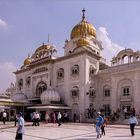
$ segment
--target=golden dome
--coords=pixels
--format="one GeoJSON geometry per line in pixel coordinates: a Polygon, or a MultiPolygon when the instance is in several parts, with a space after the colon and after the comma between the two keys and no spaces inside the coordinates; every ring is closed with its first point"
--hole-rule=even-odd
{"type": "Polygon", "coordinates": [[[30,65],[31,61],[31,57],[30,59],[29,57],[24,60],[24,65],[30,65]]]}
{"type": "Polygon", "coordinates": [[[89,44],[88,40],[85,38],[80,38],[77,42],[77,47],[88,46],[89,44]]]}
{"type": "Polygon", "coordinates": [[[71,39],[78,37],[82,37],[86,35],[89,36],[94,37],[92,38],[96,38],[96,30],[93,25],[87,22],[85,18],[84,12],[86,11],[83,9],[83,14],[82,21],[73,28],[71,32],[71,39]]]}

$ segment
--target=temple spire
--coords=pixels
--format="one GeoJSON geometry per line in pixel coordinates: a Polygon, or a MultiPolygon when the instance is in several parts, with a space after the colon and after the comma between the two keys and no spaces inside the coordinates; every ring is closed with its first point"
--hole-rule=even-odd
{"type": "Polygon", "coordinates": [[[83,7],[82,14],[83,12],[82,19],[83,21],[85,18],[85,11],[86,11],[83,7]]]}
{"type": "Polygon", "coordinates": [[[28,58],[30,58],[30,53],[28,53],[28,58]]]}
{"type": "Polygon", "coordinates": [[[50,42],[50,37],[48,33],[48,45],[50,42]]]}

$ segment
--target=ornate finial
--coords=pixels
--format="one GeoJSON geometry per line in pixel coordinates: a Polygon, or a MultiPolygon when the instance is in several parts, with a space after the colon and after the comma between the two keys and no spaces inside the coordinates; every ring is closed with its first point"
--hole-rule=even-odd
{"type": "Polygon", "coordinates": [[[48,45],[50,42],[50,37],[48,33],[48,45]]]}
{"type": "Polygon", "coordinates": [[[28,52],[28,58],[30,58],[30,54],[28,52]]]}
{"type": "Polygon", "coordinates": [[[85,10],[84,7],[82,11],[83,13],[82,20],[86,19],[85,18],[85,10]]]}
{"type": "Polygon", "coordinates": [[[43,41],[42,45],[44,46],[45,45],[43,41]]]}

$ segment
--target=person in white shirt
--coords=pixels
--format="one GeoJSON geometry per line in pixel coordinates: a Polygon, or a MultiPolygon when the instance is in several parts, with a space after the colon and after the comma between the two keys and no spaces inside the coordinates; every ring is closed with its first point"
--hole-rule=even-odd
{"type": "Polygon", "coordinates": [[[3,124],[5,125],[7,115],[8,114],[4,111],[2,115],[3,117],[3,124]]]}
{"type": "Polygon", "coordinates": [[[22,140],[23,139],[24,127],[25,122],[22,116],[22,112],[19,112],[21,113],[17,114],[18,124],[16,134],[15,140],[22,140]]]}
{"type": "Polygon", "coordinates": [[[128,123],[130,126],[131,135],[134,136],[135,135],[134,132],[135,125],[138,125],[138,122],[136,117],[132,114],[131,113],[130,119],[129,117],[128,123]]]}
{"type": "Polygon", "coordinates": [[[59,112],[57,117],[58,121],[58,126],[62,125],[61,124],[61,120],[62,116],[60,112],[59,112]]]}
{"type": "Polygon", "coordinates": [[[36,122],[36,123],[39,127],[39,124],[40,116],[38,112],[37,111],[35,116],[36,122]]]}
{"type": "Polygon", "coordinates": [[[125,120],[127,117],[127,108],[125,106],[123,111],[124,111],[125,120]]]}

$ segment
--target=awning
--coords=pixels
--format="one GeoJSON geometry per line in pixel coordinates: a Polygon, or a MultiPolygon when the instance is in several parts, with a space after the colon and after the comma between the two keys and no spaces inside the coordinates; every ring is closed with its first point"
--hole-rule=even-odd
{"type": "Polygon", "coordinates": [[[0,109],[10,109],[10,107],[6,106],[0,106],[0,109]]]}
{"type": "Polygon", "coordinates": [[[36,100],[40,100],[40,98],[29,98],[26,100],[32,101],[36,100]]]}
{"type": "Polygon", "coordinates": [[[26,108],[29,109],[73,109],[71,107],[65,106],[53,106],[49,105],[45,105],[43,106],[31,106],[26,108]]]}
{"type": "Polygon", "coordinates": [[[14,102],[11,100],[6,100],[0,99],[0,106],[23,106],[24,104],[24,102],[14,102]]]}

